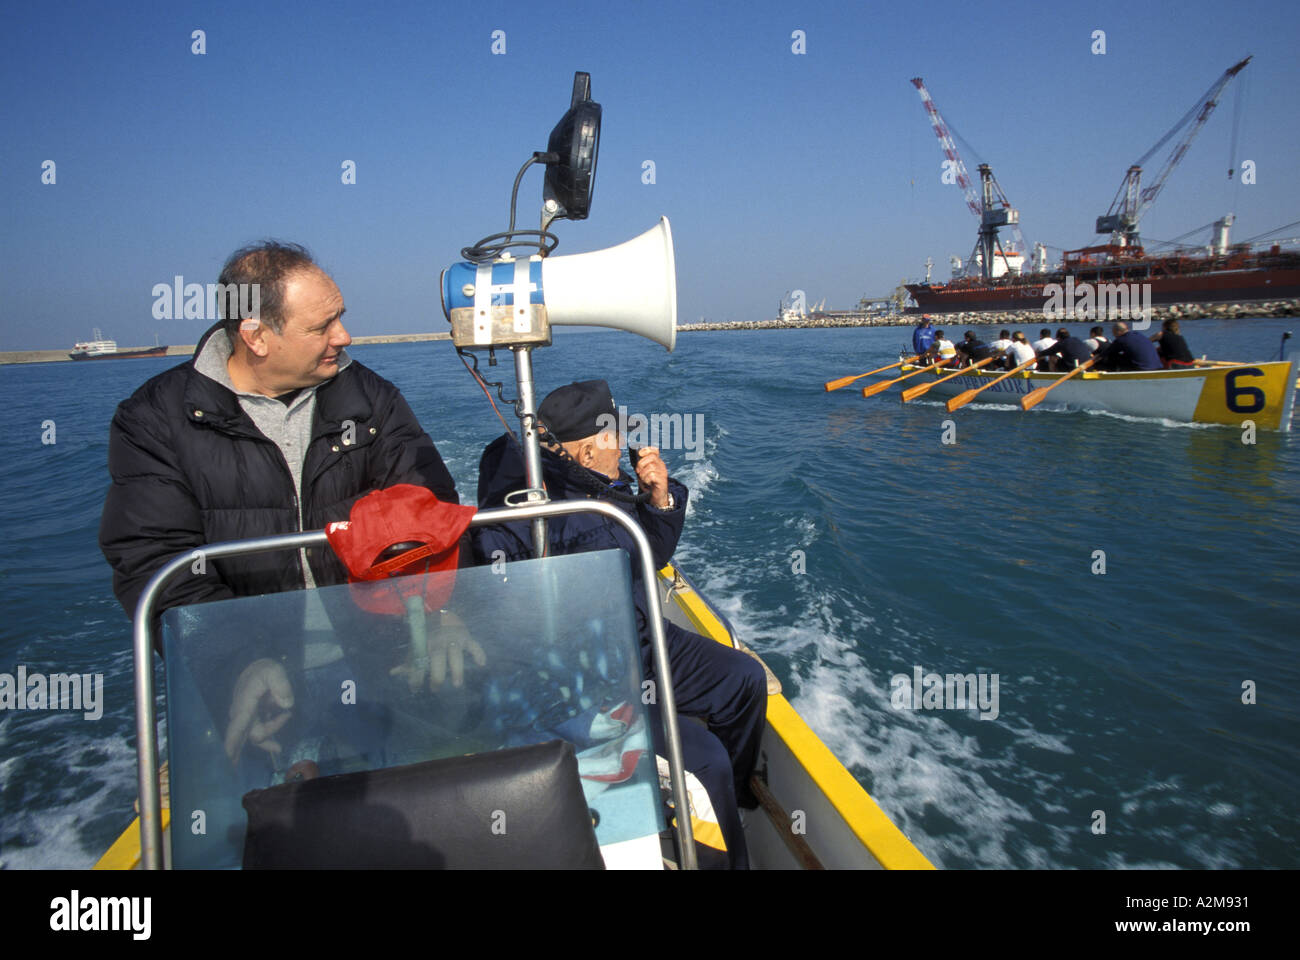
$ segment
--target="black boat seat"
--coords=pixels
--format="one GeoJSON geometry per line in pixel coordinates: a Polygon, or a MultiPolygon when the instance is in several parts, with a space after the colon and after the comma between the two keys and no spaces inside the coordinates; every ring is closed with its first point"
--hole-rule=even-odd
{"type": "Polygon", "coordinates": [[[242,798],[248,820],[243,859],[244,868],[581,869],[604,869],[572,744],[555,739],[545,743],[364,772],[334,775],[251,791],[242,798]]]}

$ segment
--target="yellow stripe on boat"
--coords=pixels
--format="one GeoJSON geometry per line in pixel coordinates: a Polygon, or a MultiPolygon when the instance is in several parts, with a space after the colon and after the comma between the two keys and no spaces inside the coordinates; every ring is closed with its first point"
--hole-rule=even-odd
{"type": "MultiPolygon", "coordinates": [[[[138,816],[91,869],[97,870],[135,870],[140,868],[140,824],[138,816]]],[[[164,832],[168,829],[170,820],[170,809],[164,806],[161,810],[161,821],[164,832]]]]}

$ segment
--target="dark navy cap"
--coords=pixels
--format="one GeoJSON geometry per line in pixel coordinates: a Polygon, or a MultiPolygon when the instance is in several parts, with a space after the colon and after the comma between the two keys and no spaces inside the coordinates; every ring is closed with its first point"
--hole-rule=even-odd
{"type": "Polygon", "coordinates": [[[603,380],[589,380],[574,383],[558,388],[547,395],[538,408],[538,415],[544,426],[562,443],[586,438],[598,433],[610,422],[600,423],[603,414],[616,418],[616,408],[607,382],[603,380]]]}

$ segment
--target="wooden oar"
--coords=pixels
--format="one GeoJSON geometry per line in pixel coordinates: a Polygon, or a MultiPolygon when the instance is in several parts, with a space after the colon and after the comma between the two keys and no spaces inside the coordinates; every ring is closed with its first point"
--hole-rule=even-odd
{"type": "Polygon", "coordinates": [[[950,413],[972,401],[975,396],[981,392],[1006,379],[1016,373],[1022,371],[1038,362],[1037,355],[1024,363],[991,380],[981,387],[966,391],[951,398],[947,402],[947,409],[950,413]]]}
{"type": "Polygon", "coordinates": [[[959,369],[954,372],[930,382],[904,390],[901,395],[902,402],[905,403],[924,394],[936,385],[982,367],[998,358],[991,357],[968,366],[959,369]]]}
{"type": "Polygon", "coordinates": [[[918,359],[919,355],[855,376],[846,377],[830,381],[825,384],[825,390],[828,392],[836,390],[848,385],[861,378],[895,368],[918,359]]]}
{"type": "Polygon", "coordinates": [[[893,385],[909,378],[928,371],[932,371],[951,362],[950,358],[930,366],[924,366],[912,372],[891,380],[881,382],[862,389],[863,397],[869,397],[884,391],[893,385]]]}
{"type": "Polygon", "coordinates": [[[1057,380],[1053,384],[1037,389],[1022,397],[1020,402],[1023,410],[1027,411],[1035,406],[1045,398],[1047,393],[1054,389],[1062,383],[1089,368],[1096,362],[1096,358],[1092,358],[1077,367],[1057,380]]]}

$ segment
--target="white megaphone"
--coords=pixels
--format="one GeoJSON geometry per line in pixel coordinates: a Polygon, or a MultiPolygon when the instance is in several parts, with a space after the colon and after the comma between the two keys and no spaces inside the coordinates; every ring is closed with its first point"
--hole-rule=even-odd
{"type": "Polygon", "coordinates": [[[594,325],[633,332],[674,350],[676,331],[676,295],[675,262],[669,221],[663,216],[655,227],[633,239],[613,247],[584,254],[479,263],[459,262],[444,270],[441,285],[444,312],[452,326],[452,338],[456,346],[468,349],[550,344],[551,325],[594,325]]]}

